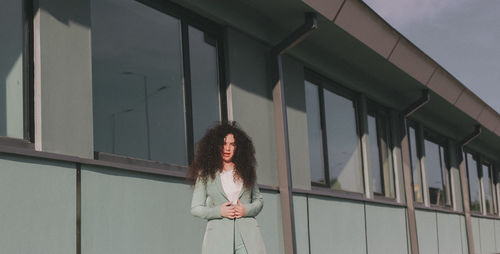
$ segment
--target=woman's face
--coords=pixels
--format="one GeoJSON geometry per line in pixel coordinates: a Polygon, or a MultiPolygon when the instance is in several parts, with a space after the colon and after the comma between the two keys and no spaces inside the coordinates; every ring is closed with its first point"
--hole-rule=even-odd
{"type": "Polygon", "coordinates": [[[224,162],[231,162],[236,148],[235,139],[233,134],[227,134],[224,139],[223,149],[222,154],[222,158],[224,162]]]}

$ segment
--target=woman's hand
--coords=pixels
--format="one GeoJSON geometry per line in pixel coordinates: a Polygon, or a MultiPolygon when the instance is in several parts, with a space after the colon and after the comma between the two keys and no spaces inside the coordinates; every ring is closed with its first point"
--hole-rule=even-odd
{"type": "Polygon", "coordinates": [[[225,217],[231,219],[235,218],[235,206],[233,206],[231,202],[226,202],[221,205],[220,212],[222,217],[225,217]]]}
{"type": "Polygon", "coordinates": [[[238,202],[236,206],[234,206],[235,214],[235,218],[240,218],[244,216],[245,216],[246,212],[246,208],[245,207],[238,198],[238,202]]]}

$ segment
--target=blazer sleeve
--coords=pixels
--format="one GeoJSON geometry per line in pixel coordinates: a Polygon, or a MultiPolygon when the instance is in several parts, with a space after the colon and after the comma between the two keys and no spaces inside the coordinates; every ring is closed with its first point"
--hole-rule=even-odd
{"type": "Polygon", "coordinates": [[[252,189],[252,198],[251,203],[246,205],[246,210],[245,217],[254,217],[258,215],[262,209],[263,207],[263,197],[256,183],[255,183],[252,189]]]}
{"type": "Polygon", "coordinates": [[[195,184],[191,204],[191,213],[192,215],[200,218],[209,220],[210,219],[222,218],[220,211],[220,206],[208,207],[206,203],[207,197],[206,184],[202,182],[200,178],[198,178],[195,184]]]}

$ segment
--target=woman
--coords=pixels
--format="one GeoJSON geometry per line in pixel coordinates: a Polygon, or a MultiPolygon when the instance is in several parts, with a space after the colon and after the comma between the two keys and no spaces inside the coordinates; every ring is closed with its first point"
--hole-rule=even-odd
{"type": "Polygon", "coordinates": [[[191,206],[191,214],[198,217],[208,220],[202,246],[202,253],[207,254],[261,254],[266,252],[258,224],[255,218],[263,207],[263,198],[256,183],[255,161],[255,151],[252,141],[244,131],[239,128],[235,122],[223,122],[208,130],[198,144],[194,160],[189,170],[188,177],[195,185],[191,206]]]}

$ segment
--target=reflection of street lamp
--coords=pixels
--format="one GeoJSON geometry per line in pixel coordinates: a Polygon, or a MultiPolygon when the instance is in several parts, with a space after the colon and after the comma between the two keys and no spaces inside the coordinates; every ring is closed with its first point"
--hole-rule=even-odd
{"type": "Polygon", "coordinates": [[[114,112],[110,115],[112,115],[112,132],[112,153],[115,154],[116,138],[116,116],[119,114],[123,113],[127,113],[133,111],[133,109],[131,108],[123,110],[122,111],[114,112]]]}
{"type": "Polygon", "coordinates": [[[150,127],[149,116],[148,101],[147,82],[147,77],[146,75],[133,72],[129,71],[125,71],[120,74],[127,75],[135,75],[143,78],[144,93],[145,103],[146,124],[147,146],[147,159],[149,160],[151,159],[151,155],[150,146],[151,146],[150,141],[150,127]]]}

